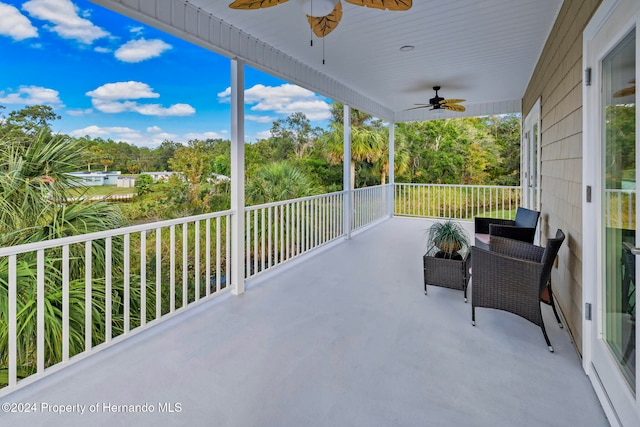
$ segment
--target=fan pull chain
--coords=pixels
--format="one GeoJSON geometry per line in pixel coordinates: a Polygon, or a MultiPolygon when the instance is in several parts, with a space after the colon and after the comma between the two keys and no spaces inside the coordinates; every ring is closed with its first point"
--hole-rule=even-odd
{"type": "MultiPolygon", "coordinates": [[[[310,27],[310,46],[313,47],[313,30],[311,26],[310,27]]],[[[310,11],[312,17],[313,15],[313,0],[311,0],[310,3],[310,11]]]]}
{"type": "Polygon", "coordinates": [[[322,41],[322,64],[325,65],[325,39],[323,36],[322,41]]]}

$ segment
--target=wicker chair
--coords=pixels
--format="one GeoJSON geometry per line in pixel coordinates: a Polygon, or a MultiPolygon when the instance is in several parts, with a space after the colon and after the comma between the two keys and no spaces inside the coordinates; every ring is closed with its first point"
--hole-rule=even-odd
{"type": "Polygon", "coordinates": [[[515,220],[480,217],[475,217],[475,245],[484,249],[489,249],[490,236],[499,236],[526,242],[533,243],[540,212],[532,210],[526,208],[518,207],[515,220]]]}
{"type": "Polygon", "coordinates": [[[472,323],[475,327],[475,308],[482,307],[504,310],[522,317],[541,327],[543,335],[551,352],[553,352],[543,321],[540,302],[544,302],[552,306],[558,323],[562,325],[554,303],[550,279],[551,269],[565,236],[562,230],[558,230],[555,237],[548,239],[546,247],[541,247],[528,243],[501,237],[493,237],[490,242],[490,251],[472,246],[472,323]]]}

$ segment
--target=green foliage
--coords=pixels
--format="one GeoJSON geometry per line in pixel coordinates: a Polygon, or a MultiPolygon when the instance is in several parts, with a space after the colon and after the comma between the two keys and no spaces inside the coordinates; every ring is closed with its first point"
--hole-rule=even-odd
{"type": "MultiPolygon", "coordinates": [[[[104,202],[91,202],[87,200],[67,202],[69,194],[77,195],[76,179],[66,173],[78,169],[83,147],[80,142],[63,135],[52,135],[45,127],[33,135],[25,134],[20,138],[5,135],[0,140],[0,232],[2,246],[13,246],[121,227],[127,223],[116,205],[104,202]]],[[[36,325],[36,281],[37,261],[35,251],[17,256],[17,279],[19,284],[17,292],[18,370],[21,376],[27,376],[35,371],[36,325]]],[[[62,301],[62,280],[61,248],[47,250],[44,263],[45,311],[45,366],[61,361],[62,301]]],[[[83,245],[70,245],[69,250],[69,287],[70,355],[84,351],[85,287],[85,249],[83,245]]],[[[105,291],[105,241],[99,240],[92,245],[92,270],[95,276],[92,285],[92,336],[95,346],[105,340],[104,326],[106,315],[104,311],[105,291]]],[[[0,377],[6,377],[8,358],[7,350],[8,334],[8,257],[0,258],[0,377]]],[[[122,280],[112,282],[113,318],[113,334],[122,333],[122,280]]],[[[111,266],[115,277],[122,277],[122,244],[115,238],[112,248],[114,261],[111,266]]]]}
{"type": "Polygon", "coordinates": [[[285,162],[266,165],[259,169],[247,184],[245,191],[248,203],[252,205],[298,198],[314,194],[314,189],[304,174],[299,170],[285,162]]]}
{"type": "Polygon", "coordinates": [[[147,174],[143,174],[138,176],[135,183],[135,187],[139,196],[141,196],[150,192],[151,187],[153,183],[153,178],[147,174]]]}

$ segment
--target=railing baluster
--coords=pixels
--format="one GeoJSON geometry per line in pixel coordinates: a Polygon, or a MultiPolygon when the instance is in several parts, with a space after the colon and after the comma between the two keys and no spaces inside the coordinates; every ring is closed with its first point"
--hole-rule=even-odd
{"type": "Polygon", "coordinates": [[[251,276],[251,258],[250,254],[251,242],[251,229],[250,225],[251,225],[250,219],[251,211],[246,211],[245,218],[245,261],[244,259],[245,265],[245,273],[244,277],[247,278],[251,276]]]}
{"type": "MultiPolygon", "coordinates": [[[[210,295],[211,287],[211,223],[210,218],[207,218],[205,224],[205,260],[206,258],[205,267],[205,294],[207,297],[210,295]]],[[[219,252],[219,243],[216,238],[216,257],[219,252]]],[[[218,221],[220,217],[216,217],[216,234],[218,231],[219,225],[218,221]]]]}
{"type": "Polygon", "coordinates": [[[44,282],[45,264],[44,249],[37,250],[37,274],[36,278],[37,288],[37,293],[36,297],[37,305],[36,320],[37,318],[37,342],[36,346],[37,358],[37,373],[41,374],[44,370],[45,331],[44,317],[45,301],[45,289],[44,282]]]}
{"type": "Polygon", "coordinates": [[[265,214],[266,208],[262,208],[264,209],[261,209],[261,263],[263,271],[266,267],[265,258],[266,251],[265,242],[265,214]]]}
{"type": "Polygon", "coordinates": [[[225,220],[226,238],[225,243],[226,243],[225,266],[225,274],[226,282],[225,287],[228,288],[230,284],[230,274],[231,262],[235,262],[231,258],[231,215],[227,215],[225,220]]]}
{"type": "Polygon", "coordinates": [[[194,288],[194,300],[197,301],[200,299],[200,221],[195,221],[194,224],[194,288]]]}
{"type": "Polygon", "coordinates": [[[146,292],[147,288],[146,281],[146,275],[147,271],[146,266],[146,257],[147,253],[146,246],[146,229],[140,233],[140,302],[140,326],[144,326],[146,323],[146,313],[147,303],[146,292]]]}
{"type": "Polygon", "coordinates": [[[259,260],[258,255],[259,254],[258,239],[259,238],[258,233],[259,228],[258,223],[258,211],[253,211],[253,220],[254,225],[253,230],[253,249],[254,247],[253,262],[254,274],[259,273],[258,264],[259,260]]]}
{"type": "Polygon", "coordinates": [[[186,307],[188,303],[188,223],[184,223],[182,226],[182,268],[183,272],[182,277],[182,308],[186,307]]]}
{"type": "Polygon", "coordinates": [[[105,336],[105,342],[111,341],[113,324],[112,319],[112,296],[113,298],[112,289],[112,237],[107,237],[105,240],[105,336]]]}
{"type": "MultiPolygon", "coordinates": [[[[221,218],[217,216],[216,221],[216,245],[215,249],[216,255],[216,274],[215,272],[216,280],[216,285],[215,292],[220,291],[221,287],[221,232],[220,228],[221,224],[221,218]]],[[[208,284],[207,289],[211,288],[210,287],[210,278],[207,278],[207,282],[208,284]]],[[[228,277],[225,277],[225,280],[228,280],[228,277]]]]}
{"type": "Polygon", "coordinates": [[[85,241],[85,352],[90,350],[92,347],[92,240],[85,241]]]}
{"type": "Polygon", "coordinates": [[[273,207],[269,205],[268,212],[268,247],[268,267],[270,268],[273,264],[273,253],[272,230],[273,224],[272,226],[273,207]]]}
{"type": "Polygon", "coordinates": [[[162,316],[161,297],[161,278],[162,258],[161,235],[162,231],[161,228],[156,228],[156,299],[155,303],[156,307],[156,319],[158,319],[162,316]]]}
{"type": "Polygon", "coordinates": [[[124,234],[123,243],[123,254],[124,258],[123,263],[123,276],[124,298],[124,333],[127,334],[130,330],[130,234],[124,234]]]}
{"type": "Polygon", "coordinates": [[[17,384],[17,367],[18,363],[17,358],[18,351],[17,350],[17,256],[15,254],[8,256],[8,316],[7,320],[8,330],[8,384],[11,388],[17,384]]]}
{"type": "Polygon", "coordinates": [[[62,290],[63,294],[62,307],[62,361],[66,363],[69,359],[69,338],[70,334],[69,327],[69,288],[70,284],[69,279],[69,245],[64,245],[62,248],[62,290]]]}
{"type": "Polygon", "coordinates": [[[291,220],[290,222],[291,214],[291,206],[288,202],[285,206],[285,222],[286,226],[285,231],[285,252],[286,256],[285,260],[290,259],[291,253],[290,249],[291,245],[291,220]]]}
{"type": "Polygon", "coordinates": [[[176,270],[176,238],[175,227],[173,224],[170,228],[170,311],[172,314],[175,310],[176,296],[176,278],[175,274],[176,270]]]}

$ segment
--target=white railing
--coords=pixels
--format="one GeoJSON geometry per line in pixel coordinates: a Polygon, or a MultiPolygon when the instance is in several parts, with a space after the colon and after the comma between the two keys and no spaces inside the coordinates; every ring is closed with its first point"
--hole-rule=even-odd
{"type": "Polygon", "coordinates": [[[488,186],[466,185],[430,184],[415,184],[395,183],[395,215],[442,218],[471,219],[475,216],[487,216],[499,218],[511,218],[521,201],[521,190],[519,186],[488,186]]]}
{"type": "Polygon", "coordinates": [[[225,278],[229,276],[231,211],[213,213],[34,243],[0,249],[0,294],[0,314],[0,323],[0,382],[6,385],[0,392],[3,396],[13,390],[21,378],[38,379],[47,371],[102,349],[220,292],[228,287],[225,278]]]}
{"type": "Polygon", "coordinates": [[[632,230],[636,229],[635,217],[636,199],[636,190],[627,190],[607,189],[605,192],[605,204],[606,226],[610,228],[615,228],[632,230]]]}
{"type": "MultiPolygon", "coordinates": [[[[0,385],[0,395],[9,394],[24,379],[25,384],[131,336],[230,288],[232,210],[147,224],[0,249],[0,385]]],[[[245,265],[245,280],[345,236],[345,198],[348,193],[352,202],[351,231],[357,231],[388,216],[388,196],[395,195],[395,213],[400,215],[465,218],[489,213],[506,218],[520,203],[519,187],[398,184],[379,186],[248,207],[243,214],[245,225],[245,260],[237,260],[245,265]]],[[[617,197],[618,212],[629,211],[634,195],[617,197]]]]}
{"type": "Polygon", "coordinates": [[[353,212],[351,224],[352,231],[355,231],[378,220],[388,216],[387,199],[387,191],[392,191],[390,186],[384,185],[369,187],[357,189],[352,191],[353,208],[353,212]]]}
{"type": "Polygon", "coordinates": [[[343,217],[344,195],[342,191],[328,194],[254,206],[245,208],[245,234],[246,242],[245,277],[248,278],[297,257],[336,239],[344,235],[343,217]]]}

